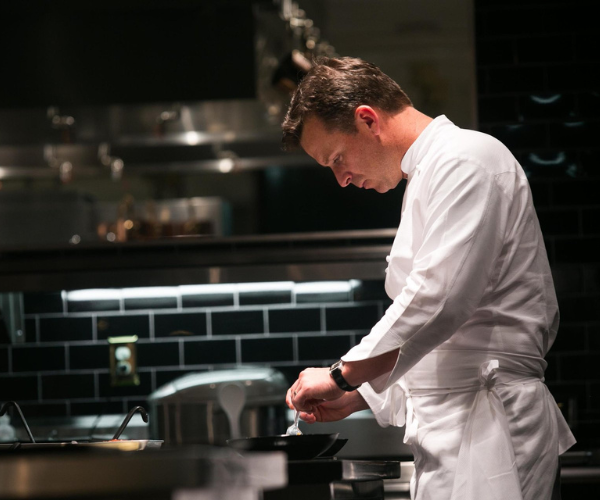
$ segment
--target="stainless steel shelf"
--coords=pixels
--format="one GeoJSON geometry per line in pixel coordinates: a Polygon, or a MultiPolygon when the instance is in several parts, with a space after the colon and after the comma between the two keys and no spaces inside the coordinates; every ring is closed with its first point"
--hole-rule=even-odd
{"type": "Polygon", "coordinates": [[[224,238],[176,238],[140,242],[84,244],[37,249],[17,248],[0,250],[0,291],[38,291],[97,287],[162,286],[190,284],[268,281],[295,281],[361,279],[383,279],[385,275],[385,256],[389,253],[396,229],[290,234],[224,238]]]}

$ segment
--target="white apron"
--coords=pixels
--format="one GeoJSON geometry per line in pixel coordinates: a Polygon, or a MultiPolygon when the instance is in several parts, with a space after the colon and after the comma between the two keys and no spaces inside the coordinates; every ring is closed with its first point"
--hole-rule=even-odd
{"type": "MultiPolygon", "coordinates": [[[[394,405],[391,425],[406,425],[405,442],[411,446],[415,459],[415,473],[411,481],[411,499],[418,500],[550,500],[558,463],[558,456],[574,443],[574,439],[552,396],[543,382],[544,359],[496,352],[448,350],[435,350],[409,371],[388,393],[387,400],[394,405]]],[[[374,393],[366,396],[373,399],[374,393]]]]}

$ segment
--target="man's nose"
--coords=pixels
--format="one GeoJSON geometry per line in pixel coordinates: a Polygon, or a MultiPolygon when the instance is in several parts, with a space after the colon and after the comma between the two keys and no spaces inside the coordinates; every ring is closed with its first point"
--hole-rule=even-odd
{"type": "Polygon", "coordinates": [[[341,187],[346,187],[351,184],[352,179],[352,175],[348,172],[341,172],[335,174],[336,178],[338,182],[341,187]]]}

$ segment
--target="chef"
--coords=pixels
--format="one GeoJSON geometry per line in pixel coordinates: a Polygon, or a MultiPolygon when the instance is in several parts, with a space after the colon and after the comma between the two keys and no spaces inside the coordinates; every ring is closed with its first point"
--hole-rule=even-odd
{"type": "Polygon", "coordinates": [[[283,142],[288,149],[300,146],[322,166],[330,168],[341,186],[352,185],[385,193],[406,179],[400,225],[388,259],[385,289],[393,303],[367,336],[330,368],[305,369],[287,393],[287,402],[308,423],[339,420],[358,410],[370,408],[381,426],[405,426],[405,439],[415,455],[415,473],[411,481],[411,498],[418,500],[492,500],[547,500],[559,498],[558,456],[576,442],[544,381],[545,355],[556,338],[559,316],[551,272],[526,176],[508,149],[491,136],[457,127],[443,115],[433,119],[416,110],[402,89],[376,66],[356,58],[322,59],[317,61],[294,93],[283,126],[283,142]]]}

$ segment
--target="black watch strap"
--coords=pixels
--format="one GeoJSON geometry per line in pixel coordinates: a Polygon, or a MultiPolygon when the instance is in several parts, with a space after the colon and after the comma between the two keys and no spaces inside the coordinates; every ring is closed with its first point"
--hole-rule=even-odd
{"type": "Polygon", "coordinates": [[[342,362],[343,361],[339,360],[331,366],[329,372],[331,376],[339,388],[347,392],[353,391],[359,388],[361,385],[355,386],[350,386],[344,378],[342,374],[342,362]]]}

